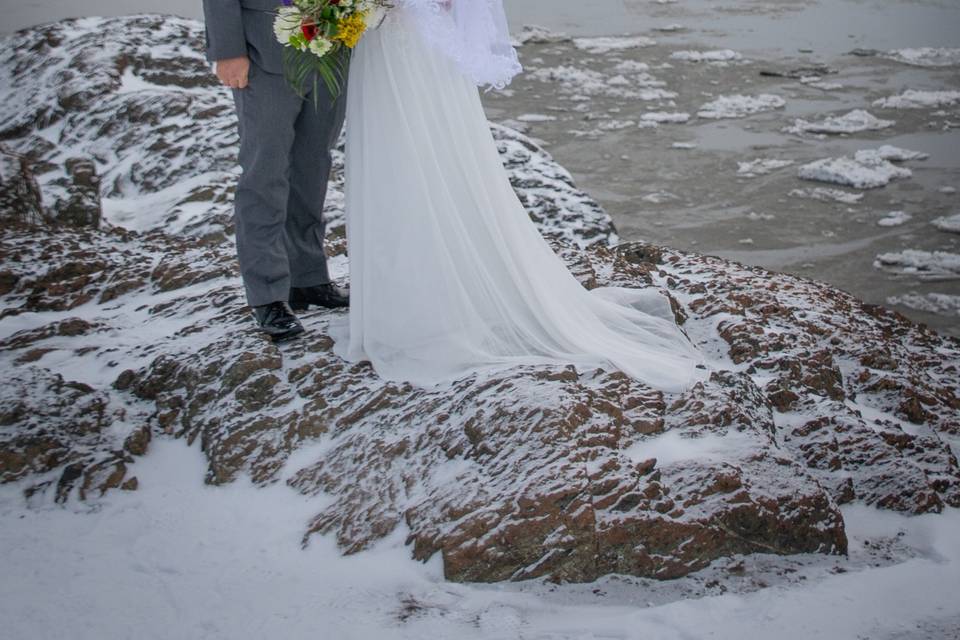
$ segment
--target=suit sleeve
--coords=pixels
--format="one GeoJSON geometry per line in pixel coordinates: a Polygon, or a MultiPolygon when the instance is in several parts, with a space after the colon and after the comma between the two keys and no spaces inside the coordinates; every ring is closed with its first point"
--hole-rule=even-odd
{"type": "Polygon", "coordinates": [[[239,0],[203,0],[203,5],[206,30],[207,60],[214,61],[238,57],[247,55],[247,45],[244,33],[241,4],[239,0]]]}

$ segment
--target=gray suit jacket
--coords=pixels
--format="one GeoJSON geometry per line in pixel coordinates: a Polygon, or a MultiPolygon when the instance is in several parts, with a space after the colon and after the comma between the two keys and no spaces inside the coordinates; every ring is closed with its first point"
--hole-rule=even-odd
{"type": "Polygon", "coordinates": [[[206,30],[208,60],[213,61],[246,55],[250,57],[251,61],[265,71],[278,74],[283,72],[283,46],[275,38],[272,25],[277,7],[281,4],[280,0],[203,0],[206,30]]]}

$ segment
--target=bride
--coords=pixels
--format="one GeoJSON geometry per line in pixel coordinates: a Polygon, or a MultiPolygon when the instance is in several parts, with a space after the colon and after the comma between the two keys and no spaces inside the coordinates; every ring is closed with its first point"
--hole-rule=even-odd
{"type": "Polygon", "coordinates": [[[581,370],[597,367],[618,369],[650,385],[668,391],[683,390],[705,375],[700,355],[673,322],[665,297],[655,291],[606,288],[588,291],[574,278],[537,230],[512,189],[493,140],[479,99],[478,86],[503,87],[522,69],[510,41],[501,0],[396,0],[380,27],[367,33],[355,50],[350,65],[347,100],[346,207],[351,280],[349,316],[338,319],[331,328],[336,352],[349,361],[370,361],[381,377],[430,386],[482,368],[532,364],[572,364],[581,370]]]}

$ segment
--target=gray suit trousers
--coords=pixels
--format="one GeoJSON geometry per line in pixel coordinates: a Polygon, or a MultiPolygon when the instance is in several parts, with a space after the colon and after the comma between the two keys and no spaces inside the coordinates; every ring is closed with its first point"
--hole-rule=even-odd
{"type": "Polygon", "coordinates": [[[316,102],[312,93],[301,99],[288,85],[282,74],[269,73],[254,63],[251,67],[248,87],[233,92],[238,114],[240,139],[239,160],[242,170],[235,196],[235,220],[238,256],[248,302],[252,306],[288,299],[290,287],[309,287],[330,282],[324,250],[325,222],[322,215],[331,167],[330,150],[338,138],[344,119],[346,100],[345,91],[333,102],[323,82],[318,82],[316,102]]]}

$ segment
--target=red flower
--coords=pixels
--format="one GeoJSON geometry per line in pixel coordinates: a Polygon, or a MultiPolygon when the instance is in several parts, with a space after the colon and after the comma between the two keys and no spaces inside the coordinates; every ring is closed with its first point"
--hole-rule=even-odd
{"type": "Polygon", "coordinates": [[[301,24],[301,29],[304,36],[308,42],[313,40],[317,34],[317,28],[316,24],[312,21],[306,22],[306,21],[301,24]]]}

